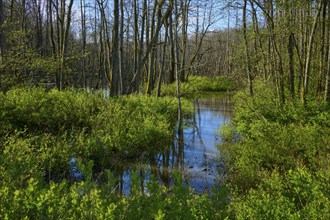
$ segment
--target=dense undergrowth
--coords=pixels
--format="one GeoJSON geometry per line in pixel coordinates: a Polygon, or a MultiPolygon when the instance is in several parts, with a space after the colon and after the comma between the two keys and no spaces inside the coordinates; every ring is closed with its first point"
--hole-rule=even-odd
{"type": "MultiPolygon", "coordinates": [[[[0,109],[1,123],[1,151],[6,152],[17,151],[23,155],[33,154],[49,156],[54,159],[46,158],[40,161],[59,160],[52,162],[53,166],[47,168],[51,170],[55,167],[62,168],[72,156],[84,158],[85,161],[92,160],[98,161],[100,166],[106,166],[108,158],[117,157],[133,157],[146,152],[150,153],[161,150],[167,140],[171,141],[177,118],[177,104],[174,98],[159,98],[135,95],[115,98],[103,97],[102,92],[95,94],[81,90],[70,90],[59,92],[55,90],[46,93],[42,88],[20,88],[11,90],[4,94],[0,94],[1,105],[0,109]],[[25,146],[27,152],[23,153],[24,149],[18,148],[25,146]]],[[[183,108],[186,114],[190,114],[192,110],[189,102],[183,101],[183,108]]]]}
{"type": "MultiPolygon", "coordinates": [[[[139,158],[139,155],[162,150],[164,140],[172,140],[173,130],[176,124],[177,106],[176,99],[167,97],[159,98],[137,95],[113,98],[105,97],[102,92],[96,93],[74,90],[46,92],[39,88],[12,89],[5,94],[0,94],[0,115],[1,119],[0,130],[0,219],[198,219],[330,219],[330,106],[312,101],[304,105],[289,100],[284,104],[278,103],[272,86],[256,84],[254,97],[250,97],[246,91],[238,92],[235,98],[235,118],[232,124],[224,126],[221,131],[223,143],[220,150],[228,166],[225,180],[227,188],[215,189],[211,195],[193,193],[183,182],[179,174],[174,174],[176,184],[169,188],[159,185],[157,180],[151,179],[147,184],[147,190],[141,191],[141,176],[132,174],[132,187],[129,195],[125,196],[116,193],[118,183],[109,168],[116,158],[139,158]],[[80,182],[75,181],[70,174],[70,166],[69,159],[75,157],[85,178],[80,182]]],[[[183,108],[187,115],[192,111],[190,103],[183,101],[183,108]]]]}
{"type": "Polygon", "coordinates": [[[250,97],[247,91],[239,92],[235,98],[235,119],[233,123],[224,127],[221,131],[223,139],[227,143],[220,147],[227,162],[228,171],[227,181],[231,194],[229,212],[230,217],[236,219],[330,219],[330,105],[310,101],[305,105],[299,104],[299,99],[295,102],[289,100],[284,104],[277,103],[275,89],[268,85],[257,84],[255,88],[255,95],[250,97]]]}
{"type": "MultiPolygon", "coordinates": [[[[213,78],[211,78],[204,76],[190,76],[186,82],[182,83],[180,87],[181,91],[181,95],[184,97],[190,98],[194,98],[198,93],[203,92],[225,92],[237,90],[238,86],[236,82],[229,80],[222,76],[218,76],[213,78]]],[[[176,83],[172,83],[174,84],[164,85],[162,87],[161,94],[164,96],[176,96],[177,94],[177,87],[176,83]]]]}
{"type": "MultiPolygon", "coordinates": [[[[159,98],[135,95],[115,98],[104,97],[102,93],[93,93],[84,91],[70,90],[59,92],[55,90],[47,92],[40,88],[17,88],[0,95],[1,104],[0,109],[1,124],[0,143],[0,219],[147,219],[193,219],[208,218],[221,215],[216,208],[222,203],[213,201],[218,201],[220,197],[216,193],[211,201],[206,195],[193,195],[188,187],[184,185],[179,174],[176,178],[176,184],[170,189],[160,186],[156,180],[151,180],[147,187],[147,194],[141,191],[139,178],[132,173],[133,184],[129,197],[114,193],[118,184],[115,177],[109,172],[112,163],[119,158],[137,158],[141,155],[151,154],[162,149],[166,140],[172,141],[173,133],[177,118],[177,101],[173,98],[159,98]],[[70,172],[70,158],[76,158],[80,171],[83,175],[83,181],[77,182],[70,172]]],[[[192,110],[190,102],[182,102],[185,114],[190,114],[192,110]]]]}

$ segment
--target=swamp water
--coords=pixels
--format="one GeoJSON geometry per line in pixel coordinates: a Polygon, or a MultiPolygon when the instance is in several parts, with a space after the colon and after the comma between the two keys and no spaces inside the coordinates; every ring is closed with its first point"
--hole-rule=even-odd
{"type": "MultiPolygon", "coordinates": [[[[176,131],[172,143],[165,148],[163,152],[156,155],[142,155],[141,157],[124,161],[116,161],[112,166],[111,171],[116,181],[116,187],[115,191],[121,194],[129,195],[132,184],[132,174],[139,177],[141,190],[147,194],[146,183],[151,180],[151,176],[161,184],[170,187],[174,182],[174,173],[180,174],[185,184],[189,185],[196,193],[211,192],[213,186],[215,186],[225,171],[224,163],[219,160],[219,151],[217,146],[221,144],[221,138],[218,132],[222,125],[230,122],[233,112],[231,96],[225,96],[222,94],[212,94],[202,98],[195,98],[194,103],[195,111],[191,118],[185,121],[183,128],[180,132],[176,131]]],[[[78,181],[84,180],[79,168],[76,165],[76,160],[72,157],[70,161],[70,172],[73,178],[78,181]]]]}
{"type": "Polygon", "coordinates": [[[176,131],[174,137],[173,143],[162,152],[154,156],[147,156],[147,158],[139,158],[135,161],[118,163],[114,167],[113,173],[118,180],[117,184],[116,191],[123,194],[129,194],[131,186],[131,175],[133,173],[140,178],[140,186],[142,191],[147,193],[146,183],[150,180],[152,175],[161,185],[170,186],[174,183],[174,173],[180,173],[185,183],[191,187],[196,193],[206,192],[210,192],[213,186],[215,186],[223,173],[225,168],[218,158],[219,151],[217,147],[221,142],[221,138],[217,131],[221,128],[222,125],[230,122],[232,115],[232,104],[230,96],[225,96],[217,94],[206,98],[199,98],[194,100],[195,112],[191,119],[189,119],[187,124],[181,132],[176,131]]]}

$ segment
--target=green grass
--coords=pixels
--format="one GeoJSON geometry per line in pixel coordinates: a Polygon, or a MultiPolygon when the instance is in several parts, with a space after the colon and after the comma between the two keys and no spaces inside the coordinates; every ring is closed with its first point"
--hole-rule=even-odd
{"type": "MultiPolygon", "coordinates": [[[[194,97],[200,93],[207,92],[225,92],[237,90],[238,87],[236,83],[221,76],[218,76],[214,78],[212,78],[204,76],[190,76],[187,82],[181,83],[181,93],[183,97],[193,98],[194,97]]],[[[164,96],[176,96],[177,92],[176,82],[172,84],[168,85],[163,85],[162,87],[161,94],[164,96]]]]}

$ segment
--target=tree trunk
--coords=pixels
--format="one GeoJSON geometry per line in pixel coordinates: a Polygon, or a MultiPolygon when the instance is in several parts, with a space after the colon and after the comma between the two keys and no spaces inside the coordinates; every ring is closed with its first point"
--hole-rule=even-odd
{"type": "Polygon", "coordinates": [[[168,32],[169,26],[168,21],[165,21],[165,31],[164,40],[163,51],[161,63],[160,65],[161,65],[158,81],[157,90],[157,97],[160,97],[161,93],[161,86],[163,78],[164,72],[165,63],[166,53],[166,49],[168,45],[167,44],[168,36],[168,32]]]}
{"type": "Polygon", "coordinates": [[[169,31],[170,45],[171,43],[170,50],[170,61],[171,59],[169,74],[169,83],[171,83],[175,82],[175,67],[176,69],[175,54],[174,37],[173,25],[173,21],[172,14],[169,18],[169,31]]]}
{"type": "Polygon", "coordinates": [[[320,96],[321,91],[323,88],[322,84],[323,84],[325,76],[327,69],[326,65],[325,65],[327,61],[326,54],[327,47],[326,40],[326,21],[327,7],[327,3],[325,0],[324,3],[322,7],[321,29],[320,34],[320,41],[321,39],[320,48],[320,52],[319,67],[319,71],[317,79],[316,94],[316,96],[320,96]]]}
{"type": "MultiPolygon", "coordinates": [[[[258,53],[257,46],[256,44],[258,43],[260,51],[262,56],[265,57],[267,56],[265,52],[263,47],[263,43],[260,36],[259,25],[259,23],[256,9],[255,8],[253,0],[249,0],[251,6],[252,12],[252,19],[254,31],[255,39],[255,52],[258,53]]],[[[263,60],[260,61],[263,63],[263,80],[266,81],[267,79],[267,71],[266,62],[263,60]]]]}
{"type": "Polygon", "coordinates": [[[294,79],[295,81],[294,64],[294,56],[293,51],[295,43],[294,34],[291,32],[289,36],[289,39],[287,47],[289,59],[289,88],[291,96],[291,99],[294,100],[295,96],[295,90],[294,85],[295,87],[294,79]]]}
{"type": "Polygon", "coordinates": [[[134,66],[133,73],[135,73],[137,71],[138,61],[139,47],[138,49],[139,44],[138,33],[138,13],[137,8],[138,6],[137,1],[139,0],[134,0],[133,6],[134,8],[134,16],[133,14],[134,20],[134,38],[134,66]]]}
{"type": "MultiPolygon", "coordinates": [[[[149,57],[150,53],[152,49],[152,45],[154,45],[155,44],[157,39],[158,39],[158,35],[161,29],[161,28],[165,21],[171,15],[173,6],[172,4],[172,0],[169,3],[168,7],[161,19],[159,23],[158,21],[155,29],[154,34],[151,39],[146,49],[145,54],[141,60],[141,62],[139,62],[137,70],[135,73],[127,90],[128,93],[131,92],[131,91],[136,80],[139,75],[142,68],[142,64],[144,64],[149,57]]],[[[160,1],[158,4],[160,8],[161,8],[163,4],[164,6],[165,0],[160,1]]]]}
{"type": "Polygon", "coordinates": [[[186,70],[186,63],[185,65],[186,60],[187,42],[187,31],[188,23],[187,19],[188,15],[188,4],[186,0],[182,0],[180,1],[180,5],[182,16],[181,23],[182,21],[181,27],[182,31],[181,35],[181,48],[182,52],[181,56],[180,73],[180,80],[181,82],[185,82],[186,70]]]}
{"type": "Polygon", "coordinates": [[[85,57],[86,51],[86,26],[85,9],[85,0],[80,0],[80,4],[81,20],[81,34],[82,52],[82,65],[81,72],[83,80],[83,86],[85,89],[87,85],[86,78],[86,61],[85,57]]]}
{"type": "Polygon", "coordinates": [[[325,83],[324,98],[325,102],[329,102],[330,98],[329,86],[330,76],[330,44],[329,42],[328,49],[328,54],[327,65],[327,69],[325,83]]]}
{"type": "Polygon", "coordinates": [[[177,0],[174,0],[175,13],[174,11],[175,16],[174,35],[174,39],[175,55],[176,71],[175,69],[176,77],[177,92],[178,110],[178,132],[182,132],[182,117],[181,98],[181,92],[180,83],[181,85],[180,78],[180,74],[182,70],[178,69],[181,67],[178,64],[180,63],[179,56],[179,47],[178,30],[179,22],[178,9],[177,0]]]}
{"type": "Polygon", "coordinates": [[[249,92],[250,96],[253,96],[253,88],[251,71],[251,67],[250,56],[248,47],[247,30],[246,14],[247,6],[247,0],[244,0],[243,9],[243,33],[245,49],[246,68],[247,79],[248,81],[249,92]]]}
{"type": "Polygon", "coordinates": [[[3,47],[4,49],[3,44],[4,40],[3,35],[2,26],[4,21],[3,18],[4,18],[3,13],[4,13],[3,6],[3,0],[0,0],[0,87],[1,89],[2,82],[3,66],[3,47]]]}
{"type": "Polygon", "coordinates": [[[123,0],[120,0],[120,22],[119,39],[120,43],[119,48],[119,70],[118,89],[119,94],[120,96],[123,92],[123,82],[124,64],[124,25],[124,4],[123,0]]]}
{"type": "Polygon", "coordinates": [[[325,80],[324,98],[325,102],[329,102],[330,98],[329,86],[330,76],[330,3],[328,6],[328,11],[327,28],[327,47],[328,47],[326,55],[327,59],[327,68],[325,80]]]}
{"type": "Polygon", "coordinates": [[[304,84],[301,96],[301,99],[303,103],[306,103],[306,97],[308,93],[309,84],[310,72],[310,66],[312,55],[313,44],[317,25],[321,10],[322,6],[322,4],[324,0],[323,0],[319,2],[316,16],[315,16],[313,24],[311,33],[309,37],[308,46],[306,54],[305,70],[304,75],[304,84]]]}
{"type": "Polygon", "coordinates": [[[119,58],[119,0],[114,0],[114,20],[112,36],[112,60],[111,79],[111,95],[113,96],[118,94],[118,82],[119,62],[118,64],[119,58]]]}
{"type": "MultiPolygon", "coordinates": [[[[151,44],[153,45],[149,45],[152,47],[150,56],[149,57],[148,70],[147,81],[147,85],[146,94],[149,94],[149,96],[154,88],[154,78],[155,70],[154,65],[157,46],[156,44],[151,44]]],[[[158,2],[159,1],[155,0],[154,5],[153,11],[151,17],[150,36],[153,36],[154,34],[155,24],[155,20],[158,2]]],[[[156,38],[155,43],[159,42],[158,41],[158,32],[156,38]]],[[[158,21],[156,22],[160,22],[161,16],[160,18],[161,15],[158,16],[158,21]]],[[[161,9],[162,8],[158,9],[161,10],[161,9]]]]}

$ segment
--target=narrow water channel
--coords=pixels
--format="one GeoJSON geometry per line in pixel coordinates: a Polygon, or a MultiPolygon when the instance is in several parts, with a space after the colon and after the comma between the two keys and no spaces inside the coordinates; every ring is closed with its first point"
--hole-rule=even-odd
{"type": "Polygon", "coordinates": [[[210,191],[216,182],[219,172],[222,168],[218,158],[218,145],[221,144],[221,138],[217,131],[218,131],[224,123],[229,123],[232,115],[232,104],[230,98],[228,97],[217,97],[198,99],[195,100],[195,113],[194,122],[195,126],[188,128],[183,131],[184,155],[183,160],[184,170],[188,175],[188,180],[191,186],[192,187],[199,192],[210,191]]]}
{"type": "Polygon", "coordinates": [[[216,183],[219,177],[219,173],[223,168],[218,159],[219,152],[217,147],[221,142],[221,138],[217,131],[220,129],[223,124],[230,122],[232,115],[232,104],[230,96],[217,95],[206,98],[199,98],[194,100],[195,113],[188,125],[180,132],[176,132],[172,145],[163,152],[153,157],[146,160],[142,160],[136,161],[130,164],[125,163],[117,171],[117,176],[120,175],[119,179],[118,190],[119,193],[128,194],[131,186],[131,176],[132,172],[141,177],[141,186],[142,190],[146,190],[145,183],[150,180],[151,174],[162,184],[169,186],[173,184],[173,172],[179,172],[185,181],[185,183],[198,193],[205,192],[209,192],[216,183]]]}

